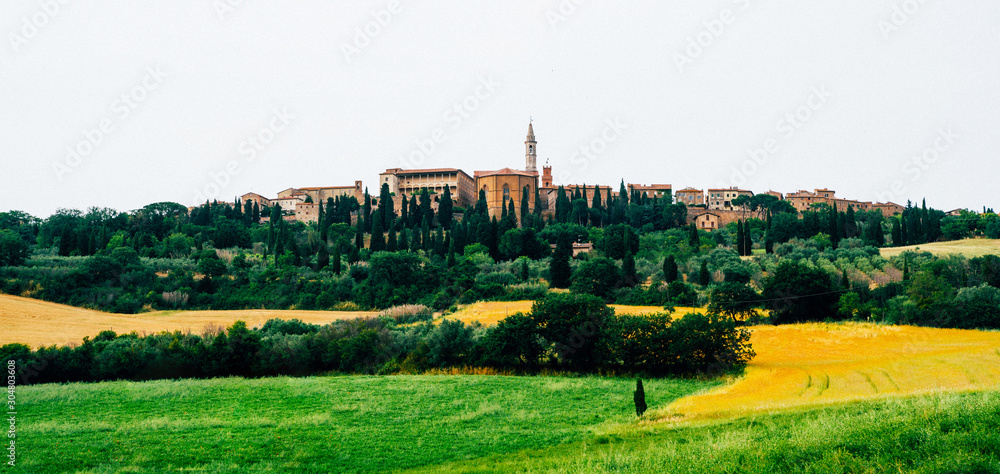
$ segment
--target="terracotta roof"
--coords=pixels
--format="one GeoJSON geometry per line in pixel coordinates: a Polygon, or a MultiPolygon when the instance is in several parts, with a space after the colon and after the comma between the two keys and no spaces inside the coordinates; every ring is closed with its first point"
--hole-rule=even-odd
{"type": "Polygon", "coordinates": [[[466,174],[465,172],[460,169],[454,168],[443,168],[421,169],[411,169],[407,170],[396,168],[392,169],[388,169],[384,172],[380,174],[384,174],[409,175],[416,174],[439,173],[451,173],[456,172],[466,174]]]}
{"type": "Polygon", "coordinates": [[[629,186],[638,189],[672,189],[672,185],[668,184],[653,184],[649,185],[635,184],[630,183],[629,186]]]}
{"type": "Polygon", "coordinates": [[[493,171],[475,171],[474,176],[478,178],[480,177],[484,177],[502,175],[517,175],[533,177],[538,177],[538,171],[533,171],[515,170],[508,167],[499,170],[493,171]]]}
{"type": "Polygon", "coordinates": [[[309,187],[295,188],[301,190],[312,190],[335,189],[354,189],[356,186],[350,185],[348,186],[333,186],[313,187],[309,187]]]}
{"type": "Polygon", "coordinates": [[[678,191],[675,193],[690,192],[695,192],[702,193],[703,191],[704,190],[694,188],[692,187],[688,187],[686,188],[678,191]]]}

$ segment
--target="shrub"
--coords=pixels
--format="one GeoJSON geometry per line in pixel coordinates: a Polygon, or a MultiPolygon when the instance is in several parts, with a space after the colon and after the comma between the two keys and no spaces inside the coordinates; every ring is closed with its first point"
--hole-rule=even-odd
{"type": "Polygon", "coordinates": [[[546,348],[554,352],[559,363],[568,369],[583,372],[591,371],[603,365],[605,361],[605,352],[601,342],[604,338],[604,329],[608,320],[614,312],[596,296],[570,293],[571,294],[552,294],[533,303],[531,315],[539,329],[539,334],[546,342],[546,348]]]}
{"type": "Polygon", "coordinates": [[[474,361],[473,350],[474,342],[472,336],[474,327],[465,325],[462,321],[454,320],[446,320],[432,330],[428,335],[426,339],[428,361],[431,366],[438,367],[453,367],[466,365],[474,361]]]}
{"type": "Polygon", "coordinates": [[[621,279],[619,269],[615,262],[607,258],[599,257],[587,261],[580,265],[576,272],[572,275],[572,282],[570,286],[570,290],[576,293],[584,293],[600,297],[605,299],[617,285],[621,279]]]}
{"type": "Polygon", "coordinates": [[[817,268],[812,268],[801,262],[783,261],[773,275],[764,279],[762,296],[768,303],[772,312],[772,321],[776,323],[791,323],[807,321],[820,321],[836,317],[836,304],[839,298],[839,294],[828,273],[817,268]]]}

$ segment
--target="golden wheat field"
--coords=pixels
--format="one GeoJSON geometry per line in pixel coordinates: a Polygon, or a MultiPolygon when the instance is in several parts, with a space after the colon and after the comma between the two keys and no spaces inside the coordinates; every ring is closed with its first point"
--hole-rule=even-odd
{"type": "Polygon", "coordinates": [[[243,320],[251,327],[262,325],[271,318],[291,319],[296,318],[308,323],[326,324],[335,320],[376,315],[376,312],[352,312],[285,310],[184,311],[163,311],[135,314],[116,314],[80,308],[10,295],[0,295],[0,325],[6,329],[0,336],[0,344],[13,343],[23,343],[35,347],[44,345],[78,343],[86,336],[93,337],[101,331],[110,329],[118,333],[137,332],[141,334],[176,330],[200,333],[208,325],[227,326],[238,320],[243,320]]]}
{"type": "Polygon", "coordinates": [[[1000,332],[992,332],[854,323],[835,324],[812,323],[781,326],[759,326],[752,328],[751,343],[757,355],[748,366],[744,376],[725,386],[706,393],[680,399],[655,414],[662,419],[671,420],[729,417],[760,412],[865,399],[911,395],[941,391],[960,391],[1000,388],[1000,332]]]}
{"type": "Polygon", "coordinates": [[[889,257],[897,255],[905,251],[926,251],[936,255],[953,254],[961,254],[969,258],[992,254],[1000,254],[1000,239],[965,239],[956,241],[938,242],[911,246],[899,247],[891,247],[881,248],[880,252],[883,257],[889,257]]]}
{"type": "MultiPolygon", "coordinates": [[[[534,300],[521,300],[521,301],[499,302],[479,302],[463,306],[456,312],[446,316],[447,319],[457,319],[467,324],[478,322],[484,325],[494,325],[508,316],[519,312],[526,313],[530,312],[534,300]]],[[[614,309],[616,314],[645,314],[663,312],[664,308],[657,306],[642,306],[608,305],[614,309]]],[[[700,310],[699,308],[677,307],[673,313],[674,317],[680,317],[691,312],[700,310]]]]}

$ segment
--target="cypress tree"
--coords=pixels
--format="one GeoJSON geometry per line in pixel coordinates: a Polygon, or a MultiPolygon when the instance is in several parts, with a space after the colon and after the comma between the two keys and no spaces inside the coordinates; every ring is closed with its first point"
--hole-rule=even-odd
{"type": "Polygon", "coordinates": [[[899,246],[905,245],[902,239],[901,225],[899,219],[892,217],[891,237],[893,245],[898,247],[899,246]]]}
{"type": "Polygon", "coordinates": [[[431,198],[428,189],[422,187],[420,197],[420,204],[419,202],[421,217],[422,221],[426,221],[428,226],[432,225],[434,220],[434,211],[431,206],[431,198]]]}
{"type": "Polygon", "coordinates": [[[744,241],[743,245],[744,251],[744,255],[748,256],[752,255],[752,241],[748,223],[744,222],[743,231],[743,235],[744,241]]]}
{"type": "Polygon", "coordinates": [[[396,228],[395,221],[393,221],[389,231],[386,246],[386,250],[392,252],[396,251],[398,248],[398,244],[396,228]]]}
{"type": "Polygon", "coordinates": [[[707,265],[707,261],[703,260],[701,266],[699,273],[699,284],[703,286],[707,286],[711,281],[711,276],[708,269],[707,265]]]}
{"type": "Polygon", "coordinates": [[[367,187],[365,188],[364,197],[363,211],[364,221],[364,232],[369,233],[371,230],[372,223],[370,218],[372,213],[372,207],[371,198],[368,191],[367,187]]]}
{"type": "Polygon", "coordinates": [[[317,255],[317,271],[323,269],[329,265],[330,260],[330,256],[325,242],[322,242],[319,248],[317,255]]]}
{"type": "Polygon", "coordinates": [[[904,213],[899,215],[900,233],[900,240],[903,246],[910,244],[910,238],[908,234],[908,223],[904,213]]]}
{"type": "Polygon", "coordinates": [[[520,205],[519,227],[528,227],[530,222],[529,217],[529,200],[530,202],[528,186],[522,187],[522,193],[520,205]]]}
{"type": "Polygon", "coordinates": [[[341,252],[341,246],[338,240],[334,245],[334,250],[332,255],[331,260],[333,267],[332,269],[335,274],[339,275],[342,271],[341,252]]]}
{"type": "Polygon", "coordinates": [[[628,249],[623,259],[622,270],[622,277],[623,283],[627,286],[634,286],[636,283],[636,275],[635,260],[630,248],[628,249]]]}
{"type": "Polygon", "coordinates": [[[378,205],[378,210],[382,218],[382,228],[387,230],[395,219],[394,203],[387,183],[383,183],[380,190],[380,195],[378,205]]]}
{"type": "Polygon", "coordinates": [[[397,240],[397,250],[402,251],[407,251],[409,248],[409,235],[405,226],[404,225],[397,240]]]}
{"type": "Polygon", "coordinates": [[[442,227],[438,226],[436,229],[433,239],[433,246],[435,254],[441,256],[445,256],[447,251],[447,243],[443,231],[442,227]]]}
{"type": "Polygon", "coordinates": [[[449,239],[447,260],[447,264],[448,268],[452,268],[456,265],[455,246],[455,239],[449,235],[449,239]]]}
{"type": "Polygon", "coordinates": [[[527,282],[530,278],[530,274],[529,270],[528,259],[524,259],[521,266],[520,271],[520,278],[522,282],[527,282]]]}
{"type": "Polygon", "coordinates": [[[433,250],[433,242],[431,242],[430,223],[430,219],[429,215],[422,212],[423,216],[421,227],[421,243],[422,241],[421,249],[429,251],[433,250]]]}
{"type": "Polygon", "coordinates": [[[737,227],[736,236],[735,238],[738,255],[743,256],[745,255],[744,244],[744,231],[742,221],[737,220],[737,227]]]}
{"type": "Polygon", "coordinates": [[[543,207],[539,189],[536,188],[534,197],[535,201],[534,210],[534,216],[539,220],[543,209],[543,207]]]}
{"type": "Polygon", "coordinates": [[[838,213],[836,204],[835,202],[830,209],[828,231],[829,229],[830,238],[833,248],[836,248],[840,238],[841,221],[838,217],[838,213]]]}
{"type": "Polygon", "coordinates": [[[411,241],[409,247],[411,251],[416,251],[422,249],[421,235],[422,237],[422,228],[418,227],[414,227],[412,231],[412,236],[411,241]]]}
{"type": "Polygon", "coordinates": [[[505,220],[507,217],[508,213],[507,202],[507,198],[505,197],[501,205],[501,220],[505,220]]]}
{"type": "Polygon", "coordinates": [[[412,229],[416,229],[422,222],[421,208],[419,206],[417,200],[417,195],[413,194],[410,199],[409,210],[410,218],[409,227],[412,229]]]}
{"type": "Polygon", "coordinates": [[[550,274],[552,287],[557,288],[568,288],[571,276],[571,269],[569,261],[572,255],[572,245],[568,234],[563,233],[559,235],[556,248],[552,256],[550,264],[550,274]]]}
{"type": "Polygon", "coordinates": [[[561,185],[560,185],[557,191],[557,196],[555,206],[556,207],[555,212],[557,222],[561,223],[565,223],[569,217],[570,207],[570,202],[568,197],[567,197],[565,188],[561,185]]]}
{"type": "Polygon", "coordinates": [[[454,208],[450,190],[450,186],[445,186],[443,196],[438,207],[438,219],[442,227],[446,230],[451,230],[453,223],[453,210],[454,208]]]}
{"type": "Polygon", "coordinates": [[[372,216],[373,223],[372,224],[370,248],[372,252],[381,251],[385,250],[385,237],[383,231],[383,220],[380,211],[376,211],[372,216]]]}
{"type": "Polygon", "coordinates": [[[637,384],[633,399],[636,410],[637,417],[641,417],[647,409],[647,405],[645,399],[644,390],[643,385],[641,379],[637,379],[637,384]]]}
{"type": "Polygon", "coordinates": [[[404,194],[401,198],[401,203],[400,216],[402,220],[402,225],[404,229],[409,226],[409,205],[408,201],[404,194]]]}
{"type": "Polygon", "coordinates": [[[488,216],[488,206],[486,198],[486,194],[484,189],[480,189],[477,202],[475,208],[476,212],[479,216],[484,217],[488,216]]]}
{"type": "Polygon", "coordinates": [[[689,227],[689,245],[695,253],[699,252],[700,243],[700,239],[696,225],[692,222],[689,227]]]}
{"type": "Polygon", "coordinates": [[[668,283],[675,282],[678,278],[678,269],[674,255],[669,255],[664,259],[663,266],[664,280],[668,283]]]}

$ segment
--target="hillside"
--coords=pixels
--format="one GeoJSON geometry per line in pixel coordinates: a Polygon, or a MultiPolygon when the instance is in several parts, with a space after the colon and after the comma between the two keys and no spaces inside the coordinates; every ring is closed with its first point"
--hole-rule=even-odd
{"type": "Polygon", "coordinates": [[[761,326],[753,328],[751,343],[757,355],[747,367],[745,375],[731,384],[711,392],[679,400],[656,414],[666,420],[729,417],[791,408],[822,405],[864,399],[876,399],[942,391],[966,391],[999,388],[1000,384],[1000,332],[992,332],[854,323],[836,324],[812,323],[780,326],[761,326]]]}
{"type": "Polygon", "coordinates": [[[104,330],[113,330],[118,333],[137,332],[141,334],[176,330],[200,333],[208,326],[213,325],[227,327],[237,320],[244,320],[250,327],[259,326],[271,318],[291,319],[296,318],[312,324],[326,324],[334,320],[374,315],[374,312],[354,312],[279,310],[188,311],[160,311],[136,314],[124,314],[108,313],[15,296],[0,294],[0,327],[5,328],[0,337],[0,344],[23,343],[35,347],[43,345],[80,343],[85,336],[92,337],[104,330]]]}
{"type": "Polygon", "coordinates": [[[969,258],[992,254],[996,255],[1000,254],[1000,239],[966,239],[957,241],[937,242],[911,246],[897,247],[886,247],[880,249],[881,255],[887,258],[897,255],[905,251],[926,251],[936,255],[953,254],[961,254],[969,258]]]}

